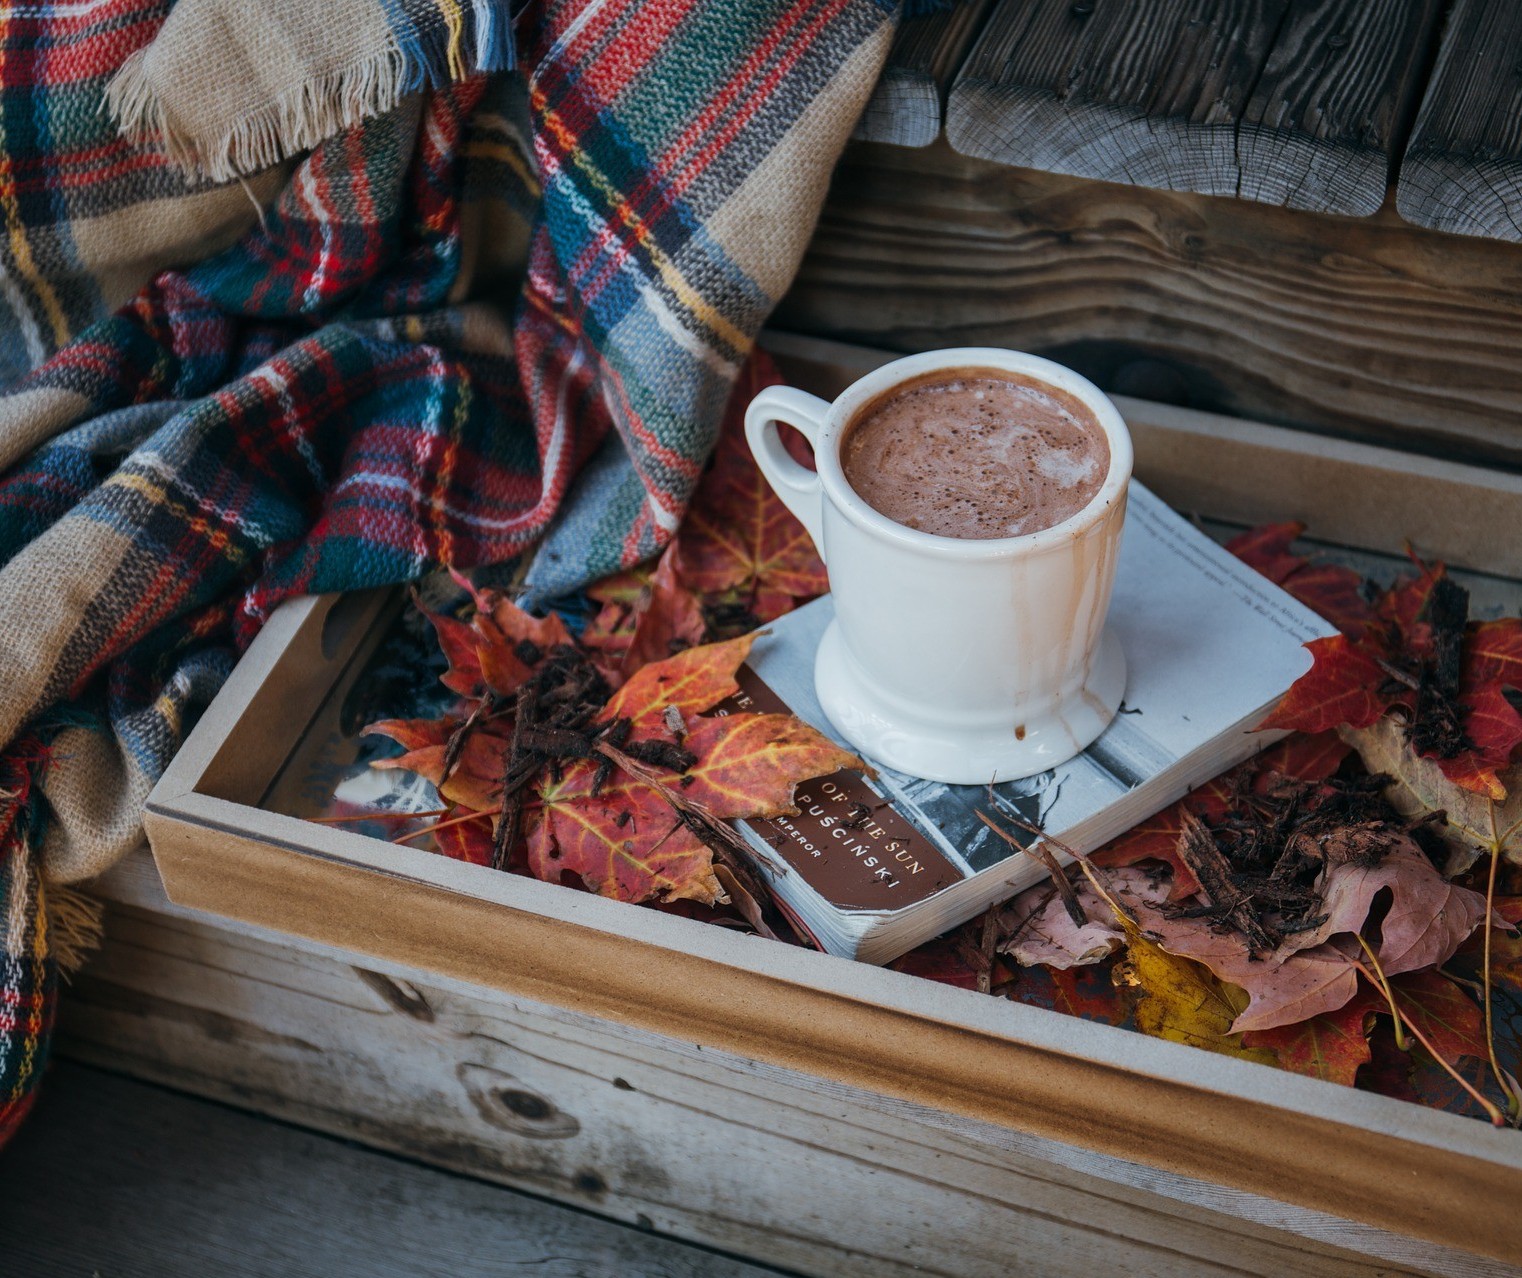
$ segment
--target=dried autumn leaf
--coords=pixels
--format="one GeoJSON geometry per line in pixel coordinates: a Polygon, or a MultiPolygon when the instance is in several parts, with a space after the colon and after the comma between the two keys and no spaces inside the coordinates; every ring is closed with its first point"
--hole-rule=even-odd
{"type": "Polygon", "coordinates": [[[1296,733],[1271,746],[1260,754],[1252,764],[1256,772],[1257,788],[1261,789],[1266,781],[1274,775],[1284,776],[1304,781],[1319,782],[1333,776],[1353,750],[1336,732],[1329,731],[1316,734],[1296,733]]]}
{"type": "Polygon", "coordinates": [[[666,660],[648,665],[636,672],[614,695],[600,716],[605,721],[626,717],[636,723],[662,715],[668,706],[685,715],[699,714],[738,691],[737,672],[745,660],[758,635],[753,633],[720,643],[693,648],[666,660]]]}
{"type": "MultiPolygon", "coordinates": [[[[1077,899],[1089,921],[1081,927],[1072,919],[1064,903],[1050,887],[1039,885],[1016,898],[1009,910],[1018,920],[1004,950],[1023,966],[1043,966],[1059,971],[1101,962],[1125,943],[1124,928],[1086,880],[1076,887],[1077,899]]],[[[1105,875],[1106,888],[1128,907],[1140,901],[1158,905],[1168,897],[1168,883],[1159,876],[1137,868],[1118,868],[1105,875]]]]}
{"type": "Polygon", "coordinates": [[[1111,978],[1110,969],[1102,964],[1063,970],[1058,970],[1040,966],[1021,969],[1011,997],[1024,1004],[1061,1012],[1082,1019],[1115,1026],[1130,1026],[1135,1002],[1130,990],[1118,988],[1111,978]]]}
{"type": "Polygon", "coordinates": [[[364,732],[388,736],[409,748],[404,754],[391,758],[375,760],[371,766],[379,770],[402,769],[424,777],[435,785],[443,799],[473,811],[494,810],[500,797],[503,759],[508,743],[503,739],[481,729],[468,731],[458,744],[455,763],[446,780],[444,773],[449,741],[454,735],[455,727],[446,720],[392,720],[369,725],[364,732]]]}
{"type": "Polygon", "coordinates": [[[1136,1028],[1151,1036],[1265,1064],[1275,1064],[1274,1053],[1249,1046],[1231,1028],[1247,1003],[1244,993],[1217,979],[1202,966],[1169,953],[1140,935],[1128,937],[1126,958],[1115,966],[1116,979],[1137,989],[1142,995],[1134,1010],[1136,1028]]]}
{"type": "Polygon", "coordinates": [[[1262,790],[1277,776],[1319,782],[1334,774],[1352,749],[1334,733],[1294,734],[1278,742],[1238,769],[1208,781],[1181,800],[1108,843],[1090,857],[1095,865],[1114,870],[1152,860],[1168,865],[1173,875],[1167,897],[1178,901],[1189,897],[1201,890],[1194,871],[1179,854],[1179,841],[1183,831],[1182,813],[1187,810],[1208,821],[1220,820],[1230,808],[1236,778],[1253,775],[1255,789],[1262,790]]]}
{"type": "MultiPolygon", "coordinates": [[[[1522,993],[1522,932],[1517,931],[1522,921],[1522,897],[1500,897],[1494,901],[1494,913],[1507,926],[1492,928],[1490,938],[1491,977],[1494,982],[1522,993]]],[[[1468,947],[1477,951],[1476,957],[1483,961],[1482,937],[1471,938],[1468,947]]]]}
{"type": "MultiPolygon", "coordinates": [[[[1451,876],[1462,873],[1491,848],[1493,838],[1522,822],[1522,785],[1517,784],[1514,771],[1507,799],[1501,803],[1459,786],[1445,776],[1437,761],[1417,757],[1410,748],[1403,724],[1388,715],[1367,728],[1343,728],[1340,735],[1356,749],[1369,772],[1392,778],[1384,795],[1400,815],[1414,820],[1432,812],[1443,811],[1447,824],[1440,830],[1452,853],[1444,871],[1451,876]]],[[[1522,862],[1522,847],[1514,837],[1503,850],[1510,859],[1522,862]]]]}
{"type": "Polygon", "coordinates": [[[1168,866],[1171,872],[1167,893],[1170,898],[1181,899],[1192,896],[1200,890],[1200,884],[1192,869],[1178,854],[1179,839],[1182,832],[1182,814],[1187,800],[1167,808],[1097,850],[1090,858],[1095,865],[1117,872],[1145,861],[1158,861],[1168,866]]]}
{"type": "Polygon", "coordinates": [[[361,730],[363,735],[383,735],[403,746],[405,753],[401,756],[375,761],[376,768],[401,768],[422,776],[436,784],[442,780],[446,746],[455,728],[447,719],[393,719],[372,723],[361,730]]]}
{"type": "Polygon", "coordinates": [[[1368,1036],[1376,1013],[1388,1008],[1384,998],[1371,986],[1362,984],[1352,1000],[1336,1010],[1272,1029],[1249,1031],[1242,1036],[1245,1047],[1272,1050],[1280,1067],[1292,1072],[1347,1086],[1353,1086],[1359,1069],[1373,1059],[1368,1036]]]}
{"type": "Polygon", "coordinates": [[[451,575],[458,584],[469,593],[477,608],[474,620],[478,623],[489,622],[495,633],[511,644],[528,642],[545,651],[573,641],[560,615],[552,611],[543,617],[536,617],[517,606],[506,596],[494,590],[478,588],[462,574],[452,571],[451,575]]]}
{"type": "Polygon", "coordinates": [[[694,718],[737,690],[735,674],[749,652],[753,635],[693,649],[641,668],[605,706],[599,722],[633,721],[636,739],[672,740],[671,715],[678,717],[684,749],[695,759],[682,774],[650,764],[651,780],[587,759],[576,760],[539,786],[540,810],[528,833],[529,866],[534,875],[554,879],[571,872],[597,893],[631,901],[691,899],[708,905],[722,898],[709,847],[674,809],[661,784],[683,803],[718,819],[754,818],[792,812],[794,788],[802,781],[849,767],[864,767],[861,760],[791,715],[737,714],[694,718]]]}
{"type": "Polygon", "coordinates": [[[1375,612],[1364,594],[1362,577],[1352,570],[1335,564],[1312,561],[1290,551],[1290,544],[1304,533],[1306,527],[1300,523],[1282,523],[1259,527],[1230,540],[1226,547],[1239,558],[1336,626],[1352,639],[1359,639],[1375,619],[1375,612]]]}
{"type": "Polygon", "coordinates": [[[680,782],[684,799],[702,804],[719,817],[747,819],[795,812],[794,790],[801,781],[849,768],[862,769],[863,761],[790,714],[736,714],[695,720],[683,743],[699,760],[686,772],[680,782]]]}
{"type": "Polygon", "coordinates": [[[450,858],[481,866],[491,865],[493,856],[492,821],[489,815],[483,814],[477,818],[442,823],[433,833],[432,838],[439,853],[450,858]]]}
{"type": "Polygon", "coordinates": [[[674,547],[667,547],[653,571],[646,568],[630,569],[588,590],[588,595],[602,602],[602,607],[583,632],[582,645],[600,654],[599,665],[615,686],[643,665],[669,657],[676,651],[701,644],[705,635],[705,623],[699,598],[679,581],[675,566],[674,547]]]}
{"type": "Polygon", "coordinates": [[[1400,1011],[1423,1036],[1441,1059],[1455,1065],[1465,1056],[1479,1058],[1487,1056],[1482,1009],[1462,986],[1440,972],[1425,970],[1408,973],[1391,982],[1400,1011]]]}
{"type": "Polygon", "coordinates": [[[451,573],[457,583],[471,595],[477,610],[469,623],[417,606],[433,627],[449,667],[440,682],[466,698],[477,699],[488,690],[507,698],[526,680],[543,655],[572,640],[558,613],[537,619],[496,592],[479,589],[460,573],[451,573]]]}
{"type": "Polygon", "coordinates": [[[744,409],[758,391],[781,380],[767,356],[757,351],[731,400],[711,467],[701,481],[676,540],[677,567],[682,583],[706,596],[731,595],[759,621],[768,621],[789,610],[794,602],[824,593],[829,588],[824,566],[807,531],[780,500],[756,464],[744,437],[744,409]]]}
{"type": "Polygon", "coordinates": [[[1295,682],[1260,727],[1264,729],[1285,729],[1309,733],[1321,733],[1344,726],[1369,727],[1385,713],[1390,703],[1378,690],[1388,677],[1373,657],[1343,634],[1311,640],[1306,646],[1313,656],[1312,668],[1295,682]]]}
{"type": "MultiPolygon", "coordinates": [[[[1382,918],[1377,953],[1383,970],[1392,975],[1445,962],[1485,916],[1483,896],[1445,881],[1407,839],[1372,867],[1348,862],[1329,867],[1322,888],[1325,918],[1319,927],[1293,934],[1273,952],[1254,955],[1241,934],[1214,930],[1200,920],[1168,913],[1159,890],[1134,877],[1138,871],[1112,871],[1105,886],[1135,920],[1143,937],[1173,955],[1202,963],[1218,978],[1244,990],[1250,1001],[1233,1027],[1234,1031],[1273,1029],[1341,1008],[1357,994],[1359,949],[1352,937],[1364,928],[1379,895],[1388,892],[1391,905],[1382,918]]],[[[1048,901],[1021,930],[1011,950],[1019,961],[1066,967],[1099,961],[1127,938],[1127,930],[1086,886],[1078,895],[1091,921],[1080,930],[1068,918],[1060,900],[1048,901]]]]}
{"type": "Polygon", "coordinates": [[[689,899],[707,905],[722,899],[722,889],[713,871],[712,850],[696,836],[653,786],[629,780],[609,793],[590,795],[588,778],[573,770],[559,783],[549,782],[541,791],[542,808],[531,822],[527,838],[528,865],[534,876],[555,883],[564,872],[576,875],[592,892],[630,902],[689,899]]]}
{"type": "Polygon", "coordinates": [[[1321,926],[1293,937],[1285,943],[1297,949],[1308,948],[1339,934],[1360,932],[1380,892],[1390,892],[1390,906],[1381,921],[1377,953],[1382,970],[1390,976],[1436,966],[1446,961],[1485,918],[1485,900],[1481,894],[1445,880],[1415,844],[1405,838],[1372,867],[1350,862],[1334,865],[1326,872],[1321,907],[1328,917],[1321,926]]]}

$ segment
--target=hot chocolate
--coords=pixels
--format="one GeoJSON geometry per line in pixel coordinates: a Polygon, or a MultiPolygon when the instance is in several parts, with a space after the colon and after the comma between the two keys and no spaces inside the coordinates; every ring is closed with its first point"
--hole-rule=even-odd
{"type": "Polygon", "coordinates": [[[1110,465],[1109,443],[1095,416],[1081,401],[1056,387],[990,369],[948,370],[900,387],[867,406],[845,433],[840,454],[846,481],[869,505],[892,520],[919,531],[960,539],[990,539],[1022,535],[1054,526],[1086,507],[1103,485],[1110,465]]]}

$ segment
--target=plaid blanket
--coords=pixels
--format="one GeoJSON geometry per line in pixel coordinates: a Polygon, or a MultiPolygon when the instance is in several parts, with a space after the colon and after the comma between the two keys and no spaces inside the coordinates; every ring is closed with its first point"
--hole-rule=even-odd
{"type": "Polygon", "coordinates": [[[534,593],[551,595],[653,553],[674,530],[713,440],[723,403],[762,323],[795,271],[836,156],[874,83],[894,23],[891,0],[550,0],[519,16],[516,44],[528,73],[516,72],[507,5],[487,0],[150,0],[43,0],[0,9],[0,298],[0,646],[0,1001],[0,1142],[35,1094],[53,1017],[55,966],[45,901],[50,885],[90,877],[138,842],[144,796],[248,639],[284,597],[403,581],[435,566],[497,563],[542,541],[529,579],[534,593]]]}

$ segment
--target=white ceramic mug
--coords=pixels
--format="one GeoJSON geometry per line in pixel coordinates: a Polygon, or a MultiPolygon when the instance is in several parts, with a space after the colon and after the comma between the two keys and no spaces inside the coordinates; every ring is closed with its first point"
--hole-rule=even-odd
{"type": "Polygon", "coordinates": [[[748,441],[766,478],[810,533],[829,570],[835,614],[818,651],[814,676],[820,703],[837,730],[862,753],[904,773],[939,781],[970,784],[1012,780],[1051,769],[1084,749],[1112,721],[1125,689],[1125,661],[1116,637],[1105,626],[1122,532],[1133,455],[1130,437],[1119,412],[1095,385],[1068,369],[1043,358],[995,348],[962,348],[928,352],[896,360],[859,379],[831,404],[795,388],[768,387],[751,402],[745,419],[748,441]],[[966,375],[1011,373],[1067,392],[1088,408],[1109,442],[1110,469],[1094,498],[1075,515],[1041,531],[1001,539],[958,539],[916,531],[879,514],[850,488],[843,471],[839,446],[859,411],[902,384],[941,371],[966,375]],[[800,465],[783,449],[776,423],[796,426],[813,444],[817,472],[800,465]]]}

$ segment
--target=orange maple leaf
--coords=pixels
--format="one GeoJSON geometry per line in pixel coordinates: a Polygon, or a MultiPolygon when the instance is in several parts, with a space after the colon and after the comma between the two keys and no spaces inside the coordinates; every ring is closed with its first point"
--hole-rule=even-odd
{"type": "Polygon", "coordinates": [[[643,667],[607,704],[602,720],[631,719],[645,739],[680,740],[696,760],[683,772],[651,766],[658,784],[616,768],[599,783],[600,761],[579,760],[539,787],[540,813],[530,828],[528,850],[530,870],[543,879],[574,872],[592,891],[633,901],[690,899],[709,904],[721,895],[709,848],[675,809],[662,788],[720,820],[779,815],[794,810],[793,793],[800,782],[848,767],[863,767],[862,761],[792,715],[736,714],[692,718],[736,691],[735,674],[751,645],[750,637],[700,647],[643,667]],[[672,731],[668,711],[679,717],[682,733],[672,731]]]}

